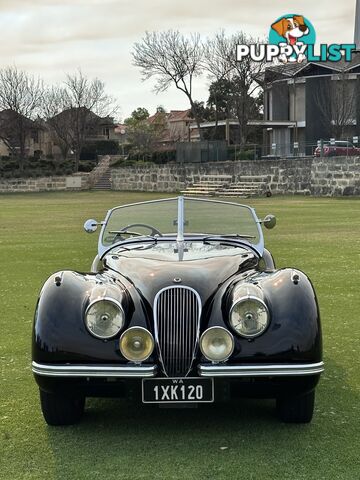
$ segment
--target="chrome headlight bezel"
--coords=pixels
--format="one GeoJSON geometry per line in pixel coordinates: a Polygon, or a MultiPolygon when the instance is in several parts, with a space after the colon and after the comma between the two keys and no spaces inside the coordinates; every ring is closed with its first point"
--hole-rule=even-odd
{"type": "Polygon", "coordinates": [[[202,355],[208,360],[214,363],[221,363],[225,362],[230,358],[234,351],[235,345],[235,343],[233,335],[228,329],[221,326],[214,326],[206,329],[202,334],[200,338],[199,345],[202,355]],[[206,335],[215,330],[220,330],[226,333],[228,336],[231,342],[231,346],[230,350],[226,356],[225,356],[221,359],[216,359],[210,358],[210,357],[207,352],[204,351],[203,344],[204,339],[206,335]]]}
{"type": "Polygon", "coordinates": [[[257,338],[258,337],[265,333],[269,326],[270,322],[270,314],[269,309],[265,301],[258,297],[253,295],[247,295],[236,300],[233,304],[230,310],[229,315],[229,323],[231,328],[234,332],[237,335],[244,338],[249,339],[257,338]],[[265,310],[266,314],[266,325],[264,325],[262,329],[257,332],[253,334],[248,334],[241,332],[237,330],[233,323],[232,316],[236,307],[240,304],[247,302],[248,301],[257,302],[265,310]]]}
{"type": "Polygon", "coordinates": [[[84,323],[87,330],[92,336],[98,339],[105,340],[109,340],[114,338],[118,336],[123,329],[125,325],[125,313],[123,308],[120,302],[114,298],[108,297],[101,297],[97,298],[90,302],[85,311],[84,318],[84,323]],[[89,327],[87,319],[89,312],[93,306],[101,302],[108,302],[113,304],[119,311],[122,317],[121,325],[116,332],[111,335],[105,336],[97,334],[89,327]]]}

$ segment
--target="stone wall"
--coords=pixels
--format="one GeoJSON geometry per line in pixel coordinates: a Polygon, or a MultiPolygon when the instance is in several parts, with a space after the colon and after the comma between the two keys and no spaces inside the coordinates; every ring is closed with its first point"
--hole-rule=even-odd
{"type": "Polygon", "coordinates": [[[0,193],[30,192],[53,191],[82,190],[89,188],[88,183],[88,178],[89,174],[85,173],[81,173],[70,176],[63,176],[41,177],[36,178],[0,179],[0,193]]]}
{"type": "MultiPolygon", "coordinates": [[[[248,181],[264,181],[274,194],[297,194],[327,196],[360,195],[360,157],[331,157],[323,158],[270,159],[265,160],[216,162],[204,164],[175,164],[125,167],[110,170],[113,190],[137,191],[179,192],[191,184],[200,182],[205,175],[231,175],[233,182],[248,181]]],[[[84,190],[91,187],[90,174],[81,173],[70,176],[60,176],[19,179],[0,179],[0,193],[11,192],[26,192],[84,190]]]]}
{"type": "Polygon", "coordinates": [[[354,157],[344,158],[340,157],[332,157],[328,158],[322,158],[316,159],[313,163],[313,167],[311,173],[311,186],[312,184],[311,194],[318,196],[337,196],[360,195],[360,157],[354,157]]]}
{"type": "Polygon", "coordinates": [[[252,161],[218,162],[203,164],[171,164],[160,166],[136,166],[112,169],[111,174],[113,190],[125,190],[171,192],[177,192],[183,190],[186,186],[200,182],[205,175],[232,175],[232,182],[249,181],[264,181],[269,187],[273,194],[307,194],[333,196],[340,195],[360,195],[360,157],[331,157],[329,158],[315,158],[271,159],[252,161]]]}

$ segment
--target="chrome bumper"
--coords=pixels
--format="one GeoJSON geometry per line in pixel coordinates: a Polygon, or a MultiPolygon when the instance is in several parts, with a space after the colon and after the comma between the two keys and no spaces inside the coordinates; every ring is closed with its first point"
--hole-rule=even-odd
{"type": "Polygon", "coordinates": [[[140,378],[155,377],[157,369],[156,365],[135,365],[131,366],[127,365],[70,365],[64,364],[60,365],[54,364],[40,364],[36,362],[32,362],[32,370],[36,375],[51,377],[84,377],[89,378],[95,377],[106,378],[110,377],[121,378],[140,378]]]}
{"type": "Polygon", "coordinates": [[[303,376],[321,374],[324,370],[324,362],[317,362],[319,363],[305,364],[277,364],[273,365],[269,364],[261,365],[262,364],[252,365],[229,365],[207,364],[200,364],[198,367],[199,376],[206,377],[268,377],[303,376]]]}

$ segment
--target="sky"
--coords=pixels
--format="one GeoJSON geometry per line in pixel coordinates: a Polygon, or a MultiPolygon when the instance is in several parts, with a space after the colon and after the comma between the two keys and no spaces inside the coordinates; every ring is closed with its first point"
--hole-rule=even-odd
{"type": "MultiPolygon", "coordinates": [[[[132,65],[131,53],[134,42],[139,42],[146,31],[155,31],[172,29],[179,30],[184,34],[199,32],[204,39],[223,29],[229,34],[241,30],[256,37],[268,36],[270,25],[280,16],[290,13],[298,13],[308,18],[317,30],[317,43],[353,43],[356,0],[304,0],[300,1],[266,0],[79,0],[0,0],[0,68],[14,65],[44,79],[47,84],[61,83],[67,74],[79,69],[90,78],[98,77],[105,82],[107,92],[115,97],[120,107],[119,121],[125,119],[136,107],[146,107],[152,114],[160,104],[167,110],[184,109],[190,107],[184,94],[172,87],[166,92],[156,95],[153,90],[155,83],[152,79],[142,82],[139,69],[132,65]]],[[[209,80],[205,77],[196,81],[195,96],[198,101],[207,101],[209,80]]]]}

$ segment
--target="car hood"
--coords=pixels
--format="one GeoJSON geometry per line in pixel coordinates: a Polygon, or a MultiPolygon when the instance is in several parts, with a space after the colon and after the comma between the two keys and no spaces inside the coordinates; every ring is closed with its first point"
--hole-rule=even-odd
{"type": "Polygon", "coordinates": [[[184,261],[161,261],[157,258],[129,258],[125,256],[111,256],[107,257],[105,263],[108,268],[126,278],[138,291],[143,296],[151,303],[157,292],[164,287],[172,285],[183,285],[191,287],[198,291],[204,301],[214,292],[227,280],[231,277],[237,274],[253,267],[257,264],[257,260],[254,254],[249,252],[236,255],[218,257],[184,261]]]}

